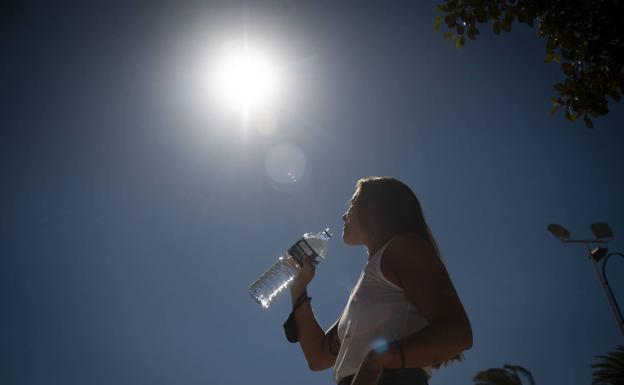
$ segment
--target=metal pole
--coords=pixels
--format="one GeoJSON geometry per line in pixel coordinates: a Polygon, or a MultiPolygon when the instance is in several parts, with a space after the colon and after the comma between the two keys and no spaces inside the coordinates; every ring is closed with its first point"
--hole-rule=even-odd
{"type": "Polygon", "coordinates": [[[621,331],[624,336],[624,318],[611,288],[608,281],[606,274],[606,265],[609,258],[613,255],[617,255],[624,258],[624,254],[618,252],[614,252],[607,255],[604,260],[602,264],[602,275],[610,296],[611,297],[617,311],[618,322],[621,331]]]}
{"type": "Polygon", "coordinates": [[[621,333],[624,337],[624,321],[622,317],[621,313],[606,279],[606,276],[603,277],[598,268],[598,264],[594,259],[591,253],[591,250],[588,244],[586,242],[586,246],[588,250],[589,257],[592,261],[599,280],[607,296],[610,305],[621,333]]]}

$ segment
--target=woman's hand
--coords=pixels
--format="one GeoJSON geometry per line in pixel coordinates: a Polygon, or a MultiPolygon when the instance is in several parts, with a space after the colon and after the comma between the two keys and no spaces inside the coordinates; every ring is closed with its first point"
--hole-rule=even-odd
{"type": "MultiPolygon", "coordinates": [[[[295,279],[291,288],[291,291],[303,292],[307,287],[310,282],[311,282],[315,275],[315,266],[310,262],[308,257],[306,255],[303,260],[303,267],[297,267],[301,270],[295,279]]],[[[297,265],[297,263],[294,259],[290,258],[289,263],[297,265]]]]}

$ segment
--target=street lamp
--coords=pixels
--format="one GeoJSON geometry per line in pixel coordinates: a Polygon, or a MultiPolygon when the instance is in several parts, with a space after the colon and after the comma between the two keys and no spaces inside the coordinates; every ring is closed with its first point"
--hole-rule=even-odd
{"type": "Polygon", "coordinates": [[[606,243],[613,238],[613,233],[610,227],[607,223],[602,222],[591,224],[591,231],[597,239],[587,240],[576,240],[570,238],[570,233],[564,226],[557,224],[550,224],[547,228],[556,238],[565,243],[583,243],[587,248],[589,254],[589,258],[593,261],[594,267],[608,299],[622,335],[624,335],[624,319],[608,282],[606,274],[606,264],[609,258],[613,255],[617,255],[624,258],[624,254],[617,252],[608,253],[608,249],[599,246],[592,250],[589,245],[594,244],[606,243]],[[601,270],[599,272],[598,262],[604,259],[601,270]]]}

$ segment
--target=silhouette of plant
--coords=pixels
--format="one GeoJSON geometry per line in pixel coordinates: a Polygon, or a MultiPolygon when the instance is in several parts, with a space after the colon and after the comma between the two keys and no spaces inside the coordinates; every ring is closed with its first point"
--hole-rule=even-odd
{"type": "Polygon", "coordinates": [[[535,385],[535,382],[531,373],[526,369],[520,366],[505,364],[502,369],[500,368],[493,368],[478,372],[473,379],[476,385],[525,385],[521,378],[520,374],[527,379],[529,385],[535,385]]]}
{"type": "Polygon", "coordinates": [[[594,369],[592,385],[624,385],[624,345],[618,345],[615,351],[610,352],[606,355],[595,356],[601,360],[600,362],[590,365],[594,369]]]}
{"type": "Polygon", "coordinates": [[[553,0],[445,0],[437,9],[444,15],[435,17],[434,27],[438,30],[444,20],[449,30],[444,33],[445,38],[454,40],[457,48],[463,47],[467,37],[473,41],[480,32],[476,24],[490,23],[495,34],[511,30],[512,23],[516,21],[532,27],[536,24],[538,29],[538,35],[546,38],[546,55],[543,63],[557,62],[560,66],[565,76],[564,82],[555,84],[554,89],[559,94],[552,98],[553,106],[550,114],[555,114],[560,107],[564,107],[564,113],[567,120],[582,118],[588,128],[592,128],[593,124],[590,118],[605,115],[609,112],[606,95],[618,102],[624,92],[624,2],[617,0],[585,1],[553,0]]]}

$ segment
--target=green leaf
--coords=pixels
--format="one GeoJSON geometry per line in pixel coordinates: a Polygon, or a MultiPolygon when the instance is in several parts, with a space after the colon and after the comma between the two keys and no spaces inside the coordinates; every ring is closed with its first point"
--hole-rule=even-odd
{"type": "Polygon", "coordinates": [[[565,113],[566,119],[570,121],[575,121],[578,116],[573,114],[572,113],[569,108],[567,108],[565,113]]]}
{"type": "Polygon", "coordinates": [[[464,37],[465,36],[462,35],[458,36],[455,42],[455,48],[458,49],[462,47],[463,47],[464,43],[464,37]]]}
{"type": "Polygon", "coordinates": [[[555,113],[559,110],[560,106],[561,105],[557,104],[549,111],[549,113],[551,116],[557,114],[555,113]]]}
{"type": "Polygon", "coordinates": [[[562,92],[564,92],[564,85],[562,83],[558,83],[554,85],[553,88],[557,91],[561,93],[562,92]]]}
{"type": "Polygon", "coordinates": [[[495,20],[493,23],[493,30],[498,36],[501,32],[500,24],[498,20],[495,20]]]}
{"type": "Polygon", "coordinates": [[[440,16],[436,16],[435,19],[434,23],[434,27],[436,31],[440,29],[441,24],[442,20],[442,17],[440,16]]]}
{"type": "Polygon", "coordinates": [[[443,36],[444,36],[445,39],[450,39],[454,37],[454,33],[449,31],[448,31],[446,32],[445,32],[443,36]]]}
{"type": "Polygon", "coordinates": [[[585,114],[583,118],[584,120],[584,122],[587,128],[592,128],[594,127],[592,122],[590,118],[589,118],[587,114],[585,114]]]}
{"type": "Polygon", "coordinates": [[[505,18],[504,18],[501,24],[503,30],[507,32],[508,32],[511,30],[511,26],[512,18],[507,17],[505,18]]]}
{"type": "Polygon", "coordinates": [[[549,63],[555,59],[556,55],[553,53],[551,53],[545,56],[544,62],[545,64],[549,63]]]}

